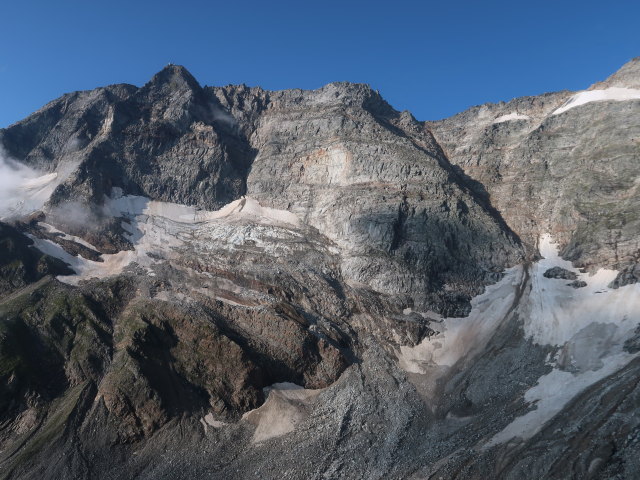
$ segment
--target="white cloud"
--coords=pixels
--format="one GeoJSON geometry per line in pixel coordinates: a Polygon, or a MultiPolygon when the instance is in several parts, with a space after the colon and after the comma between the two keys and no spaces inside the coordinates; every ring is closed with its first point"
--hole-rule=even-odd
{"type": "Polygon", "coordinates": [[[59,183],[57,173],[44,174],[7,157],[4,151],[0,146],[0,220],[28,214],[41,209],[59,183]]]}

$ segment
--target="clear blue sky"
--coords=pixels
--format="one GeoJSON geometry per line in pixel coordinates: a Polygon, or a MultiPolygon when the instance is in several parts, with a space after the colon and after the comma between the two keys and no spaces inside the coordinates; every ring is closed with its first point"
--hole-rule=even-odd
{"type": "Polygon", "coordinates": [[[398,110],[410,109],[419,120],[444,118],[475,104],[562,89],[579,90],[609,75],[629,59],[640,54],[640,0],[629,1],[415,1],[398,0],[340,1],[200,1],[192,0],[120,1],[4,1],[0,4],[0,128],[17,121],[63,93],[114,83],[143,84],[168,62],[185,65],[202,84],[219,85],[238,83],[261,86],[267,89],[316,88],[335,80],[370,83],[398,110]]]}

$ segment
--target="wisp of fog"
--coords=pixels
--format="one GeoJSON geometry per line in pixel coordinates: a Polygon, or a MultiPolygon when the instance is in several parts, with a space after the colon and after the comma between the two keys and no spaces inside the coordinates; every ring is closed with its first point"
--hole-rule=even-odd
{"type": "Polygon", "coordinates": [[[5,219],[20,215],[25,215],[41,208],[48,199],[57,185],[57,173],[45,174],[45,175],[23,164],[17,162],[7,157],[4,151],[0,150],[0,219],[5,219]]]}

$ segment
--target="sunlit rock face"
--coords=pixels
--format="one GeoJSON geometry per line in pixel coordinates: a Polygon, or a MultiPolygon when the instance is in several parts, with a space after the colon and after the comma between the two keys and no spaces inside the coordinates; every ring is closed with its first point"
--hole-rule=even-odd
{"type": "Polygon", "coordinates": [[[593,270],[603,265],[621,271],[631,271],[638,262],[637,232],[640,224],[640,163],[638,159],[640,131],[640,108],[639,61],[635,58],[610,78],[582,92],[562,92],[515,99],[507,103],[483,105],[438,122],[428,122],[429,127],[450,161],[479,183],[477,188],[487,192],[493,205],[499,210],[509,225],[526,244],[533,246],[541,233],[550,232],[559,240],[562,254],[579,266],[593,270]],[[506,115],[512,115],[510,120],[497,122],[506,115]]]}
{"type": "Polygon", "coordinates": [[[0,133],[0,425],[0,470],[5,478],[87,478],[99,471],[104,478],[623,478],[637,477],[640,326],[639,217],[640,62],[635,59],[607,80],[581,92],[558,92],[480,106],[438,122],[419,122],[408,112],[397,112],[366,84],[333,83],[315,91],[291,90],[274,92],[244,86],[202,87],[183,67],[169,65],[142,87],[120,84],[64,96],[0,133]]]}

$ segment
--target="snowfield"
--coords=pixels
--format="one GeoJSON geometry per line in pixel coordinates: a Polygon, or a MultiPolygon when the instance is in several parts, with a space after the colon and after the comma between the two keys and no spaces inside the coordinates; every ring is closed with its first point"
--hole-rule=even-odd
{"type": "Polygon", "coordinates": [[[497,124],[509,121],[518,120],[530,120],[530,117],[526,115],[520,114],[517,113],[517,112],[513,112],[496,118],[493,122],[493,124],[497,124]]]}
{"type": "MultiPolygon", "coordinates": [[[[102,263],[69,254],[57,244],[51,241],[30,236],[40,250],[69,264],[77,274],[57,277],[61,281],[74,285],[91,278],[103,278],[121,273],[130,265],[135,264],[148,270],[149,274],[153,275],[151,268],[161,258],[171,258],[172,252],[188,243],[196,245],[201,250],[207,250],[210,241],[231,246],[244,243],[247,239],[258,242],[265,229],[292,230],[302,225],[298,218],[290,212],[264,207],[252,198],[244,197],[228,204],[217,211],[207,211],[188,206],[164,202],[152,201],[142,196],[126,196],[118,189],[114,189],[112,197],[105,200],[104,210],[107,215],[123,219],[122,226],[128,233],[128,238],[134,246],[134,250],[127,250],[116,253],[102,255],[102,263]],[[257,227],[246,230],[243,225],[249,224],[257,227]]],[[[64,234],[63,238],[74,241],[99,252],[95,246],[75,237],[64,234]]],[[[43,224],[50,232],[59,232],[53,226],[43,224]]],[[[276,238],[279,232],[272,232],[276,238]]]]}
{"type": "Polygon", "coordinates": [[[613,325],[616,332],[614,340],[619,341],[626,337],[640,323],[640,285],[636,284],[612,290],[607,286],[614,280],[618,272],[613,270],[601,269],[593,275],[581,272],[559,256],[557,245],[553,243],[551,236],[547,234],[541,237],[539,244],[539,251],[544,258],[534,264],[531,272],[532,290],[530,297],[531,313],[524,325],[526,334],[539,344],[562,346],[573,339],[592,324],[613,325]],[[567,285],[570,281],[545,278],[543,272],[555,266],[559,266],[575,273],[579,279],[587,282],[587,287],[575,289],[567,285]]]}
{"type": "Polygon", "coordinates": [[[617,276],[617,271],[602,269],[593,275],[581,272],[559,256],[558,248],[548,233],[539,239],[539,251],[544,258],[530,266],[528,281],[523,267],[519,266],[507,270],[501,281],[486,288],[485,292],[472,300],[472,309],[468,318],[448,318],[430,325],[437,333],[414,347],[402,346],[398,354],[399,366],[407,372],[420,374],[437,379],[461,362],[472,361],[475,354],[483,351],[500,325],[516,310],[523,322],[524,336],[535,343],[557,347],[557,354],[550,360],[554,370],[539,378],[536,385],[525,393],[524,400],[536,408],[515,420],[487,442],[483,448],[488,448],[515,438],[527,439],[533,436],[577,395],[593,384],[611,375],[628,364],[637,354],[630,354],[623,350],[624,341],[632,336],[640,321],[640,283],[612,289],[607,286],[617,276]],[[544,277],[544,272],[557,265],[575,273],[588,286],[576,289],[568,285],[569,281],[544,277]]]}
{"type": "Polygon", "coordinates": [[[228,204],[216,211],[201,210],[195,207],[165,202],[153,201],[145,197],[127,195],[123,195],[120,189],[114,188],[112,195],[105,204],[105,210],[113,216],[145,216],[160,217],[176,222],[187,224],[203,223],[227,218],[232,219],[242,218],[265,224],[282,224],[294,226],[300,226],[300,221],[296,215],[290,212],[261,206],[255,199],[248,197],[243,197],[228,204]]]}
{"type": "Polygon", "coordinates": [[[624,101],[640,99],[640,90],[620,87],[612,87],[602,90],[589,90],[577,93],[571,97],[559,108],[552,113],[552,115],[557,115],[576,107],[582,105],[593,102],[606,101],[624,101]]]}
{"type": "Polygon", "coordinates": [[[297,425],[306,419],[316,398],[324,389],[306,389],[301,386],[288,382],[274,384],[264,389],[268,395],[266,402],[261,406],[244,414],[242,419],[257,426],[251,442],[260,443],[272,438],[284,435],[296,429],[297,425]]]}
{"type": "Polygon", "coordinates": [[[545,234],[540,240],[539,249],[544,258],[532,266],[532,290],[529,298],[530,312],[524,325],[526,335],[539,344],[555,345],[561,348],[554,360],[554,370],[539,378],[537,385],[526,392],[524,401],[536,405],[535,409],[516,419],[487,443],[486,448],[516,437],[527,439],[535,434],[573,398],[588,387],[614,373],[628,364],[638,354],[630,354],[623,350],[624,341],[630,337],[640,322],[640,284],[628,285],[614,290],[607,287],[616,276],[616,271],[601,269],[594,275],[583,274],[570,263],[559,257],[557,245],[553,243],[550,234],[545,234]],[[587,287],[575,289],[567,285],[566,280],[544,278],[543,273],[552,266],[559,266],[578,274],[578,280],[586,281],[587,287]]]}

